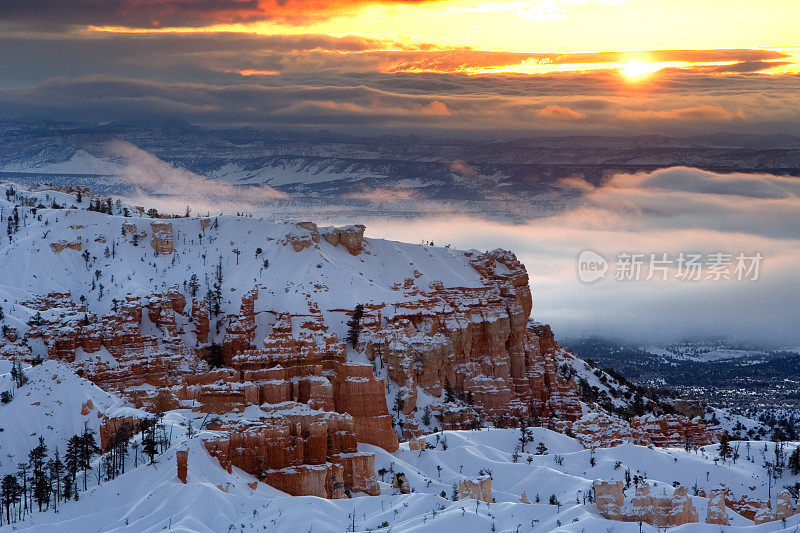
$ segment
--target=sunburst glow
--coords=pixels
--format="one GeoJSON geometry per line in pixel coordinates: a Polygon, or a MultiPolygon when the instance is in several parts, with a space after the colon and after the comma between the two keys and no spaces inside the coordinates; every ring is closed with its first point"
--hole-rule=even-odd
{"type": "Polygon", "coordinates": [[[625,61],[619,68],[620,73],[626,78],[630,80],[638,80],[646,77],[664,68],[664,65],[659,63],[651,63],[643,61],[625,61]]]}

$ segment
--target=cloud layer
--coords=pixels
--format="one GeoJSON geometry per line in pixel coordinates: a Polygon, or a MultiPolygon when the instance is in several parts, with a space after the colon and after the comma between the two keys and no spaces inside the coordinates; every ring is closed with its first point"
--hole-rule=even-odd
{"type": "Polygon", "coordinates": [[[361,36],[299,35],[257,35],[237,33],[175,34],[132,34],[61,32],[42,35],[19,30],[0,33],[0,118],[39,115],[59,119],[100,121],[168,116],[206,125],[291,129],[329,129],[371,134],[423,132],[443,136],[517,136],[531,134],[646,134],[684,135],[723,132],[800,134],[799,74],[762,75],[754,73],[758,64],[765,68],[792,59],[788,53],[770,50],[672,50],[649,52],[650,61],[686,64],[681,68],[663,68],[646,83],[629,83],[611,66],[624,60],[626,52],[566,54],[485,51],[462,47],[447,49],[431,43],[361,36]],[[527,74],[501,72],[503,68],[520,64],[591,69],[527,74]],[[476,69],[501,69],[492,74],[471,75],[476,69]],[[708,62],[728,65],[708,67],[708,62]]]}
{"type": "Polygon", "coordinates": [[[582,204],[556,216],[536,219],[523,224],[506,224],[466,218],[424,218],[402,224],[377,220],[368,222],[367,234],[417,242],[422,239],[464,248],[492,249],[498,246],[514,250],[530,270],[534,295],[534,318],[553,324],[559,335],[604,335],[639,342],[675,341],[688,336],[721,337],[780,345],[800,345],[800,298],[800,218],[800,186],[796,179],[765,175],[719,174],[687,168],[672,168],[649,173],[613,176],[608,186],[596,188],[588,184],[570,183],[583,189],[582,204]],[[673,258],[681,252],[763,254],[758,281],[685,281],[674,278],[674,266],[667,281],[618,281],[610,278],[590,285],[579,282],[576,260],[581,250],[595,250],[612,262],[610,276],[614,276],[614,258],[621,253],[666,253],[673,258]]]}
{"type": "Polygon", "coordinates": [[[177,168],[128,142],[114,141],[106,145],[107,155],[121,162],[124,166],[123,172],[115,177],[120,182],[135,188],[135,194],[129,199],[136,203],[168,212],[182,213],[185,206],[189,206],[196,212],[233,212],[242,209],[253,209],[257,206],[270,201],[288,199],[287,195],[267,185],[240,187],[212,180],[184,169],[177,168]]]}

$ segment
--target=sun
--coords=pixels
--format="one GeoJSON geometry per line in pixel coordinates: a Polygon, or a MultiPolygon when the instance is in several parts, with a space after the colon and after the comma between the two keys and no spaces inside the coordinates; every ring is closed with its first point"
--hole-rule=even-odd
{"type": "Polygon", "coordinates": [[[638,80],[662,69],[664,67],[657,63],[652,63],[641,61],[624,61],[619,68],[619,70],[622,75],[630,80],[638,80]]]}

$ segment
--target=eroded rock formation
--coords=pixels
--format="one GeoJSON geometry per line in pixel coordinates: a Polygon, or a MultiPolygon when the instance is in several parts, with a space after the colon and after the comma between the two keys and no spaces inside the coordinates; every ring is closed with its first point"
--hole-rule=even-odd
{"type": "Polygon", "coordinates": [[[729,520],[727,513],[727,509],[725,501],[726,491],[723,489],[716,489],[711,491],[708,498],[707,517],[707,524],[727,525],[729,520]]]}
{"type": "Polygon", "coordinates": [[[490,503],[492,503],[493,499],[491,485],[491,477],[487,476],[481,476],[475,479],[466,479],[459,481],[458,487],[459,493],[459,499],[470,498],[490,503]]]}
{"type": "Polygon", "coordinates": [[[612,482],[596,481],[594,483],[596,505],[601,516],[608,519],[626,522],[637,522],[641,521],[659,527],[671,527],[699,521],[699,517],[686,488],[682,486],[676,488],[671,496],[667,495],[665,489],[661,496],[654,496],[650,494],[650,487],[648,483],[640,484],[636,489],[636,493],[630,502],[626,503],[623,491],[623,483],[619,481],[612,482]]]}

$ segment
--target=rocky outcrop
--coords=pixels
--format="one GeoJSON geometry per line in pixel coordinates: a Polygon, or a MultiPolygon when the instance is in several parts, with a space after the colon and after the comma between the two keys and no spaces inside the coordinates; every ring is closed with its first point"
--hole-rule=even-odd
{"type": "Polygon", "coordinates": [[[188,465],[188,450],[176,450],[177,470],[177,476],[180,481],[185,484],[187,483],[188,465]]]}
{"type": "MultiPolygon", "coordinates": [[[[470,288],[445,288],[440,282],[419,288],[415,277],[409,278],[394,288],[403,293],[404,299],[390,308],[385,305],[367,306],[362,323],[362,338],[367,357],[378,365],[386,367],[390,378],[406,392],[404,412],[410,414],[416,407],[417,386],[434,397],[441,397],[446,386],[489,419],[504,415],[547,417],[556,414],[560,417],[577,418],[581,411],[574,384],[566,381],[556,372],[557,347],[550,329],[539,325],[527,327],[532,305],[526,270],[510,252],[496,251],[471,257],[472,266],[483,276],[483,286],[470,288]]],[[[444,405],[433,405],[443,429],[469,427],[476,415],[444,405]]]]}
{"type": "Polygon", "coordinates": [[[776,497],[776,513],[775,520],[782,520],[790,517],[794,515],[795,511],[791,496],[788,490],[781,490],[776,497]]]}
{"type": "Polygon", "coordinates": [[[410,484],[407,479],[404,473],[396,473],[393,477],[392,484],[392,488],[398,490],[402,494],[411,494],[411,489],[410,484]]]}
{"type": "Polygon", "coordinates": [[[208,341],[209,329],[210,325],[209,318],[209,314],[207,309],[205,300],[198,300],[194,298],[192,300],[191,316],[195,329],[195,334],[198,344],[206,344],[208,341]]]}
{"type": "Polygon", "coordinates": [[[357,255],[363,250],[363,239],[365,230],[365,226],[361,225],[354,225],[337,228],[335,227],[319,228],[312,222],[301,222],[297,224],[298,230],[286,234],[283,242],[288,245],[291,245],[296,252],[300,252],[305,249],[313,246],[317,246],[321,241],[321,237],[325,239],[328,243],[334,246],[342,246],[347,249],[351,255],[357,255]]]}
{"type": "Polygon", "coordinates": [[[421,438],[411,438],[409,441],[409,450],[426,450],[427,446],[426,440],[420,437],[421,438]]]}
{"type": "Polygon", "coordinates": [[[707,524],[727,525],[729,520],[727,513],[727,508],[725,503],[726,489],[716,489],[711,491],[708,498],[707,517],[707,524]]]}
{"type": "Polygon", "coordinates": [[[644,522],[659,527],[672,527],[684,524],[699,522],[699,517],[686,488],[681,486],[675,488],[672,496],[668,496],[665,491],[659,496],[651,496],[649,484],[645,483],[639,485],[634,496],[630,502],[626,504],[621,481],[611,482],[595,481],[594,485],[596,505],[601,516],[608,519],[626,522],[644,522]]]}
{"type": "Polygon", "coordinates": [[[704,446],[718,441],[721,431],[719,427],[709,426],[700,418],[689,419],[683,416],[667,414],[659,416],[651,415],[632,417],[629,422],[617,416],[599,411],[589,411],[573,422],[556,422],[556,427],[564,432],[568,427],[585,447],[611,447],[626,443],[642,445],[653,445],[663,447],[704,446]]]}
{"type": "Polygon", "coordinates": [[[622,510],[625,503],[625,496],[623,490],[624,485],[622,481],[612,481],[595,480],[593,484],[593,488],[595,496],[595,502],[599,512],[604,518],[615,519],[610,517],[617,517],[622,516],[622,510]]]}
{"type": "Polygon", "coordinates": [[[110,449],[114,444],[120,440],[127,440],[138,432],[142,421],[133,417],[122,417],[108,418],[104,416],[99,427],[100,447],[104,452],[110,449]]]}
{"type": "Polygon", "coordinates": [[[363,239],[365,231],[365,226],[361,225],[351,225],[338,228],[322,228],[321,234],[327,242],[334,246],[342,245],[348,250],[351,255],[357,255],[363,250],[363,239]]]}
{"type": "Polygon", "coordinates": [[[292,246],[296,252],[300,252],[305,249],[317,245],[320,241],[320,235],[316,224],[309,222],[301,222],[297,224],[298,229],[290,233],[287,233],[284,239],[285,243],[292,246]]]}
{"type": "Polygon", "coordinates": [[[81,238],[79,235],[76,240],[70,241],[62,240],[50,243],[50,247],[54,253],[60,253],[66,249],[70,249],[76,251],[82,251],[82,243],[81,238]]]}
{"type": "Polygon", "coordinates": [[[577,438],[586,448],[597,447],[611,447],[626,443],[635,443],[640,437],[625,420],[609,414],[597,411],[593,411],[585,414],[571,424],[564,422],[564,428],[570,427],[577,438]]]}
{"type": "Polygon", "coordinates": [[[762,502],[755,511],[751,519],[757,524],[761,524],[773,521],[784,520],[795,515],[795,510],[792,502],[791,495],[788,490],[782,490],[776,496],[776,506],[774,510],[770,507],[770,502],[762,502]]]}
{"type": "Polygon", "coordinates": [[[753,518],[754,524],[758,525],[762,524],[776,520],[775,514],[770,508],[766,507],[760,507],[756,512],[753,518]]]}
{"type": "Polygon", "coordinates": [[[468,479],[460,480],[458,485],[459,495],[459,499],[471,498],[477,500],[483,501],[489,503],[493,503],[493,499],[491,487],[491,477],[487,476],[481,476],[474,479],[468,479]]]}
{"type": "Polygon", "coordinates": [[[217,458],[224,468],[235,466],[258,477],[271,485],[292,495],[314,495],[322,497],[336,497],[339,489],[377,495],[379,491],[374,468],[374,454],[358,453],[353,419],[350,415],[313,410],[303,404],[288,402],[281,404],[262,407],[264,414],[259,420],[222,427],[228,436],[205,441],[205,445],[211,455],[217,458]]]}
{"type": "Polygon", "coordinates": [[[756,515],[763,509],[770,509],[770,505],[768,501],[763,501],[749,497],[746,493],[737,498],[727,489],[725,489],[725,500],[726,506],[742,516],[750,520],[754,520],[756,515]]]}
{"type": "Polygon", "coordinates": [[[150,222],[152,238],[151,239],[151,244],[154,250],[160,254],[171,254],[174,252],[173,237],[173,227],[171,223],[160,223],[150,222]]]}
{"type": "Polygon", "coordinates": [[[677,447],[684,446],[687,442],[694,446],[700,446],[712,444],[718,441],[722,432],[720,428],[710,427],[699,417],[692,419],[683,416],[666,414],[662,416],[649,415],[631,418],[630,424],[633,430],[642,436],[648,436],[651,443],[661,447],[677,447]]]}

